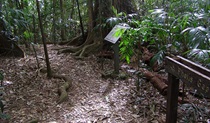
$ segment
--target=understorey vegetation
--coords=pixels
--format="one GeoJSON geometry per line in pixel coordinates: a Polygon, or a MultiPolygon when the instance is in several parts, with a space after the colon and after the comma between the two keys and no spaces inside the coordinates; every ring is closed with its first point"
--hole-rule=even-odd
{"type": "Polygon", "coordinates": [[[196,0],[188,0],[184,1],[178,1],[170,2],[168,1],[164,4],[157,3],[153,3],[154,8],[145,8],[143,14],[141,12],[136,14],[127,14],[116,13],[121,15],[114,18],[110,18],[111,21],[119,20],[118,24],[119,23],[127,23],[130,27],[120,40],[122,40],[120,45],[121,49],[122,58],[125,58],[128,63],[131,57],[136,54],[143,53],[144,50],[141,48],[145,47],[151,50],[154,54],[154,56],[151,60],[151,64],[154,65],[155,61],[160,64],[164,61],[164,56],[169,55],[179,55],[184,56],[192,60],[205,66],[206,67],[210,67],[210,49],[209,51],[210,43],[210,22],[209,1],[207,0],[200,1],[196,0]]]}

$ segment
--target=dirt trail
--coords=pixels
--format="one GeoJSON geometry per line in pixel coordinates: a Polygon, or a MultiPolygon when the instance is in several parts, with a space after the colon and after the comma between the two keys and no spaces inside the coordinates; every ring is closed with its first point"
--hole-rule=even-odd
{"type": "MultiPolygon", "coordinates": [[[[124,123],[133,123],[137,122],[136,117],[131,110],[131,106],[130,101],[133,89],[135,88],[134,83],[127,80],[121,80],[103,79],[101,76],[101,65],[95,56],[91,56],[82,60],[75,60],[70,54],[62,54],[58,55],[56,51],[51,49],[56,46],[50,45],[49,47],[49,55],[52,68],[56,73],[71,76],[74,81],[73,86],[69,91],[69,99],[60,105],[55,104],[58,97],[57,93],[57,89],[63,82],[62,80],[54,79],[47,79],[45,74],[41,73],[37,68],[37,64],[33,54],[29,55],[22,59],[10,58],[0,58],[0,69],[3,69],[5,78],[4,82],[5,92],[4,99],[6,104],[5,108],[5,112],[11,116],[10,123],[26,123],[32,120],[37,119],[41,123],[46,123],[54,121],[57,123],[124,123]]],[[[40,66],[44,67],[45,65],[44,58],[41,47],[37,47],[40,66]]],[[[104,65],[106,69],[112,69],[112,61],[106,60],[104,65]]]]}

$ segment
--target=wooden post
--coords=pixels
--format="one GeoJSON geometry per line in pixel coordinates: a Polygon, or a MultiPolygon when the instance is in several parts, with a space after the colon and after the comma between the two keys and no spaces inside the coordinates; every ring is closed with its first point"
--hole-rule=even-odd
{"type": "Polygon", "coordinates": [[[119,41],[117,41],[114,45],[113,47],[114,51],[114,70],[115,74],[119,74],[119,65],[120,61],[119,54],[119,41]]]}
{"type": "Polygon", "coordinates": [[[179,79],[177,79],[177,77],[169,73],[168,74],[168,81],[169,79],[167,94],[167,110],[166,123],[176,123],[177,119],[177,110],[178,102],[179,86],[179,79]]]}
{"type": "Polygon", "coordinates": [[[120,61],[119,54],[119,41],[118,41],[119,39],[122,35],[129,27],[124,26],[120,25],[115,25],[115,26],[104,39],[114,44],[113,48],[114,52],[114,70],[115,74],[119,74],[119,67],[120,69],[119,65],[120,61]],[[115,33],[121,33],[119,34],[115,35],[117,34],[115,33]]]}

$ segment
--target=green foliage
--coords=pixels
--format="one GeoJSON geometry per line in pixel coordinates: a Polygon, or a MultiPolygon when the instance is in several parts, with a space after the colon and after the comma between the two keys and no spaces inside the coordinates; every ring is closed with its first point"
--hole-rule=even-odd
{"type": "Polygon", "coordinates": [[[12,31],[10,32],[14,31],[19,28],[20,29],[26,29],[28,26],[28,24],[24,17],[25,15],[22,11],[17,9],[8,8],[4,11],[3,12],[4,17],[3,15],[3,17],[6,24],[7,31],[12,31]]]}
{"type": "MultiPolygon", "coordinates": [[[[144,3],[145,6],[154,6],[159,7],[154,9],[147,9],[143,15],[140,14],[141,18],[135,19],[136,18],[131,19],[127,19],[126,16],[116,16],[121,22],[125,22],[132,27],[127,31],[125,35],[122,36],[120,46],[121,47],[120,51],[122,55],[122,58],[129,62],[132,55],[134,55],[136,50],[139,50],[138,44],[143,44],[147,42],[148,48],[152,48],[154,53],[156,53],[154,57],[152,58],[151,63],[152,65],[156,62],[161,63],[164,58],[166,52],[168,53],[175,54],[184,55],[198,62],[205,63],[203,64],[209,65],[210,63],[209,46],[210,48],[210,23],[209,18],[210,20],[209,8],[210,4],[208,0],[203,0],[202,2],[198,0],[176,1],[168,2],[161,6],[160,5],[161,2],[157,3],[153,0],[149,0],[144,3]]],[[[117,11],[115,11],[115,15],[117,15],[117,11]]]]}
{"type": "MultiPolygon", "coordinates": [[[[7,1],[2,1],[2,10],[0,13],[0,19],[4,20],[6,27],[7,31],[21,38],[26,38],[30,35],[24,34],[25,30],[31,33],[36,33],[37,39],[40,38],[39,29],[38,18],[36,8],[36,1],[26,0],[17,1],[13,0],[13,1],[9,0],[9,1],[5,0],[7,1]],[[33,23],[33,15],[35,18],[35,24],[34,26],[33,23]],[[35,30],[34,31],[34,27],[35,25],[35,30]]],[[[60,2],[58,1],[57,0],[55,6],[53,6],[53,1],[51,0],[41,0],[40,3],[40,10],[42,14],[41,15],[44,27],[46,31],[46,35],[47,35],[51,36],[56,35],[56,40],[59,40],[61,27],[62,28],[64,28],[66,32],[66,37],[69,38],[75,37],[80,31],[78,20],[79,21],[77,8],[74,0],[74,3],[72,0],[68,1],[63,1],[64,16],[64,20],[61,20],[61,15],[60,2]],[[53,23],[53,19],[55,19],[55,24],[53,23]],[[55,29],[55,32],[52,30],[55,29]]],[[[79,0],[80,7],[81,11],[81,15],[83,19],[85,25],[87,25],[88,14],[87,13],[87,1],[81,0],[79,0]]],[[[85,27],[86,30],[86,26],[85,27]]]]}
{"type": "Polygon", "coordinates": [[[33,37],[33,33],[28,31],[25,31],[23,34],[23,35],[25,39],[29,39],[33,37]]]}
{"type": "Polygon", "coordinates": [[[141,21],[138,21],[138,27],[132,28],[129,29],[126,34],[121,37],[122,41],[120,43],[121,50],[120,50],[122,57],[122,58],[126,58],[126,61],[129,62],[130,57],[134,54],[134,50],[137,45],[141,45],[145,43],[149,43],[150,46],[158,46],[163,43],[162,42],[161,40],[159,43],[155,36],[156,35],[159,33],[160,36],[163,35],[167,35],[167,31],[159,26],[158,23],[151,19],[146,17],[146,18],[141,21]],[[156,34],[152,33],[155,32],[157,32],[155,31],[159,32],[156,34]]]}
{"type": "Polygon", "coordinates": [[[120,18],[112,17],[108,19],[107,18],[106,24],[110,26],[110,27],[114,27],[117,23],[118,24],[122,22],[122,19],[120,18]]]}
{"type": "Polygon", "coordinates": [[[4,79],[3,73],[4,72],[0,71],[0,81],[3,81],[4,79]]]}
{"type": "Polygon", "coordinates": [[[122,12],[118,13],[117,9],[113,6],[112,5],[112,10],[115,16],[115,17],[119,18],[127,15],[125,14],[127,13],[122,12]]]}
{"type": "Polygon", "coordinates": [[[164,51],[165,48],[162,49],[164,50],[159,50],[153,57],[150,62],[151,66],[152,66],[157,62],[159,64],[161,64],[163,62],[165,55],[165,49],[164,51]]]}

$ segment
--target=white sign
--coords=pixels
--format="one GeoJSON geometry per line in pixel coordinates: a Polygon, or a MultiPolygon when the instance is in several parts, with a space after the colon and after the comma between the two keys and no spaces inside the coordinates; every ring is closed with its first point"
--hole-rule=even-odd
{"type": "Polygon", "coordinates": [[[114,44],[115,44],[126,30],[127,29],[130,27],[127,27],[119,25],[115,25],[115,26],[109,33],[105,38],[105,40],[110,42],[114,44]]]}

